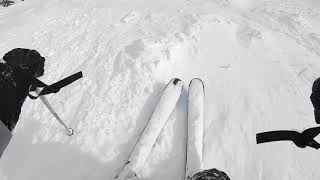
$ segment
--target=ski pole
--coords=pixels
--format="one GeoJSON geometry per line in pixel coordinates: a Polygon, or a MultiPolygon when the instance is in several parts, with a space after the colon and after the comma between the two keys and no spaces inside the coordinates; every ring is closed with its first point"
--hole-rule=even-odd
{"type": "MultiPolygon", "coordinates": [[[[72,136],[74,132],[74,130],[66,125],[63,121],[55,111],[51,105],[48,101],[44,96],[40,96],[40,97],[41,100],[44,104],[54,116],[59,123],[67,130],[67,134],[68,136],[72,136]]],[[[40,91],[37,87],[37,93],[40,93],[40,91]]]]}

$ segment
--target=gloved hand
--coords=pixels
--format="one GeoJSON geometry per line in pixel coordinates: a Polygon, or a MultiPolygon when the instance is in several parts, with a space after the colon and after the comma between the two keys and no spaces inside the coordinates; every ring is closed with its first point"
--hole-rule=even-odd
{"type": "Polygon", "coordinates": [[[311,128],[304,130],[301,134],[302,138],[303,138],[305,143],[307,144],[305,145],[313,148],[318,149],[320,148],[320,144],[313,139],[318,135],[319,135],[320,131],[320,127],[313,127],[315,128],[311,128]]]}

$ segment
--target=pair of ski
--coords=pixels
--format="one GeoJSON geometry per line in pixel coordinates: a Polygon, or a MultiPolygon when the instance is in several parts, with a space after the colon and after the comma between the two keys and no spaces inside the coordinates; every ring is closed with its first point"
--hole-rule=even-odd
{"type": "MultiPolygon", "coordinates": [[[[165,89],[148,122],[141,134],[128,160],[120,172],[115,177],[116,180],[121,180],[138,179],[138,175],[146,160],[151,152],[152,148],[161,132],[178,101],[183,89],[183,82],[179,79],[175,78],[170,81],[165,89]]],[[[185,168],[186,168],[185,178],[186,180],[191,179],[192,175],[201,170],[202,154],[203,122],[204,100],[204,86],[201,79],[195,78],[189,83],[188,102],[188,127],[187,150],[187,156],[185,168]]]]}

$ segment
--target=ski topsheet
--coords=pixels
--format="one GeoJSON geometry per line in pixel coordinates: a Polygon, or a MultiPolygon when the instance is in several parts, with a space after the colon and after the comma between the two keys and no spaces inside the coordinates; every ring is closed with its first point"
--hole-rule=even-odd
{"type": "Polygon", "coordinates": [[[118,175],[116,175],[115,179],[120,180],[127,178],[131,178],[135,176],[140,169],[144,164],[147,158],[151,152],[152,148],[171,113],[173,110],[181,94],[183,87],[183,82],[179,79],[175,78],[170,81],[165,89],[148,122],[140,137],[124,167],[118,175]]]}
{"type": "Polygon", "coordinates": [[[191,179],[194,174],[202,170],[202,160],[203,138],[203,127],[204,105],[204,85],[201,79],[196,78],[191,81],[189,85],[188,98],[188,127],[187,150],[186,168],[185,177],[186,180],[191,179]]]}

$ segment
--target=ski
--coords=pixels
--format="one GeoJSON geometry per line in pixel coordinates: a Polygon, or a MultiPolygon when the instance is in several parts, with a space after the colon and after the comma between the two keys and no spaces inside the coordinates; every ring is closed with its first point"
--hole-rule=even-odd
{"type": "Polygon", "coordinates": [[[191,81],[189,85],[188,96],[188,117],[187,144],[186,153],[185,180],[190,180],[194,174],[202,170],[202,161],[203,139],[203,127],[204,105],[204,98],[205,94],[203,80],[196,78],[191,81]]]}
{"type": "Polygon", "coordinates": [[[183,83],[180,79],[174,78],[168,84],[162,94],[160,99],[155,108],[147,124],[141,134],[128,160],[120,172],[114,178],[118,180],[123,180],[127,178],[132,178],[136,177],[138,172],[145,162],[147,158],[151,152],[153,146],[161,132],[174,108],[180,96],[183,89],[183,83]]]}

